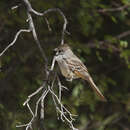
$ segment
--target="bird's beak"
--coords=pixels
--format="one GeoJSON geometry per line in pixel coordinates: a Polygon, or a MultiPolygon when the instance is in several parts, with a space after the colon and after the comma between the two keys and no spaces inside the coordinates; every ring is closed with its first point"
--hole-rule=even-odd
{"type": "Polygon", "coordinates": [[[55,48],[54,51],[57,52],[58,50],[58,48],[55,48]]]}
{"type": "Polygon", "coordinates": [[[58,49],[59,48],[55,48],[54,51],[56,54],[57,56],[59,54],[58,49]]]}

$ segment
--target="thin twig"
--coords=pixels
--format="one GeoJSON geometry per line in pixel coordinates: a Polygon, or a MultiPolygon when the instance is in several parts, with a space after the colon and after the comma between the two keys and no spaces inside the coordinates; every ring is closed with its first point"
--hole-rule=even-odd
{"type": "MultiPolygon", "coordinates": [[[[57,73],[55,72],[53,80],[51,86],[51,90],[54,91],[53,86],[54,88],[55,80],[56,82],[57,73]]],[[[53,94],[52,97],[54,104],[57,109],[58,106],[58,105],[54,96],[53,94]]],[[[59,121],[59,115],[57,110],[56,108],[56,111],[58,119],[59,121]]]]}
{"type": "Polygon", "coordinates": [[[35,41],[37,44],[44,59],[48,66],[48,61],[47,57],[44,52],[42,48],[39,40],[38,39],[35,28],[34,23],[32,17],[30,13],[32,9],[30,2],[27,0],[23,0],[24,3],[26,8],[27,14],[28,17],[30,30],[31,30],[35,41]]]}
{"type": "Polygon", "coordinates": [[[30,30],[28,29],[20,29],[16,34],[12,42],[0,53],[0,57],[12,46],[14,45],[17,39],[20,34],[20,33],[25,32],[30,32],[30,30]]]}
{"type": "MultiPolygon", "coordinates": [[[[99,41],[97,42],[99,44],[95,44],[97,43],[95,42],[91,41],[87,43],[87,47],[92,48],[97,48],[97,45],[101,48],[99,49],[107,50],[105,49],[111,48],[114,53],[120,53],[121,51],[122,50],[109,42],[111,41],[103,40],[105,41],[99,41]],[[110,44],[105,44],[108,43],[110,44]]],[[[119,40],[130,35],[130,30],[123,32],[117,35],[118,36],[114,36],[112,37],[116,39],[119,40]]]]}
{"type": "Polygon", "coordinates": [[[39,102],[42,100],[44,100],[44,99],[48,93],[49,91],[50,90],[45,90],[45,91],[42,95],[38,100],[36,103],[35,114],[35,118],[37,115],[39,102]]]}
{"type": "Polygon", "coordinates": [[[43,88],[43,86],[42,86],[39,88],[34,92],[30,95],[29,95],[27,99],[23,104],[24,107],[30,100],[33,96],[40,92],[43,88]]]}
{"type": "Polygon", "coordinates": [[[52,62],[50,71],[52,71],[54,68],[56,60],[56,57],[54,55],[52,62]]]}
{"type": "MultiPolygon", "coordinates": [[[[61,97],[62,85],[60,81],[58,75],[57,78],[59,89],[59,99],[61,103],[61,97]]],[[[64,113],[63,107],[60,105],[60,110],[61,108],[62,113],[64,113]]],[[[62,117],[63,117],[61,113],[61,121],[62,120],[64,120],[62,117]]]]}
{"type": "Polygon", "coordinates": [[[44,98],[42,98],[41,103],[41,114],[40,118],[43,119],[44,119],[44,98]]]}
{"type": "Polygon", "coordinates": [[[64,44],[64,37],[66,31],[67,33],[66,29],[67,25],[67,22],[68,24],[67,19],[64,14],[59,8],[55,8],[49,9],[45,11],[42,13],[40,13],[35,10],[31,7],[31,5],[28,0],[23,0],[26,6],[28,11],[40,16],[43,16],[50,12],[52,12],[56,11],[57,12],[63,17],[64,21],[62,32],[61,40],[61,44],[64,44]]]}
{"type": "Polygon", "coordinates": [[[47,24],[48,28],[49,31],[53,31],[52,30],[49,23],[48,19],[45,17],[45,20],[47,24]]]}
{"type": "Polygon", "coordinates": [[[13,10],[18,8],[22,5],[20,4],[17,5],[12,7],[11,9],[13,10]]]}
{"type": "Polygon", "coordinates": [[[126,31],[116,36],[116,38],[120,40],[121,39],[129,35],[130,35],[130,30],[129,30],[127,31],[126,31]]]}
{"type": "Polygon", "coordinates": [[[98,12],[103,13],[108,12],[112,12],[121,11],[129,7],[130,5],[130,4],[122,6],[116,8],[112,8],[104,9],[99,9],[98,12]]]}
{"type": "MultiPolygon", "coordinates": [[[[29,123],[21,125],[17,125],[16,127],[26,127],[26,130],[28,130],[30,127],[32,130],[32,124],[35,119],[37,116],[38,110],[38,106],[40,101],[45,99],[46,96],[49,91],[50,90],[45,90],[45,91],[42,95],[38,100],[36,103],[35,112],[36,113],[33,112],[29,104],[29,100],[26,100],[26,104],[29,110],[32,115],[32,118],[29,123]]],[[[36,93],[35,91],[32,95],[31,93],[31,98],[33,94],[33,97],[36,93]],[[34,95],[34,93],[35,93],[35,94],[34,95]]],[[[41,90],[40,88],[39,91],[41,90]]],[[[38,91],[37,92],[38,94],[38,91]]],[[[43,112],[44,112],[44,111],[43,110],[43,112]]]]}
{"type": "Polygon", "coordinates": [[[48,86],[48,89],[51,94],[54,95],[54,97],[56,98],[56,100],[60,106],[60,108],[58,107],[56,108],[61,115],[61,119],[64,122],[64,119],[68,122],[72,130],[79,130],[77,129],[73,126],[73,123],[72,123],[75,119],[72,116],[77,116],[77,115],[74,115],[70,113],[63,105],[57,95],[52,91],[50,86],[48,86]],[[67,113],[69,115],[69,118],[66,116],[67,113]],[[60,108],[62,108],[61,110],[60,108]],[[63,119],[63,117],[65,118],[63,119]],[[63,110],[65,110],[63,111],[63,110]],[[63,109],[63,110],[62,109],[63,109]],[[69,119],[70,118],[70,119],[69,119]]]}
{"type": "Polygon", "coordinates": [[[62,32],[61,40],[61,44],[64,44],[64,36],[66,31],[67,33],[66,29],[68,21],[67,20],[67,19],[62,11],[58,8],[52,8],[54,9],[49,9],[43,12],[42,15],[43,16],[48,13],[51,12],[55,11],[58,12],[59,12],[59,14],[63,17],[64,21],[62,32]]]}

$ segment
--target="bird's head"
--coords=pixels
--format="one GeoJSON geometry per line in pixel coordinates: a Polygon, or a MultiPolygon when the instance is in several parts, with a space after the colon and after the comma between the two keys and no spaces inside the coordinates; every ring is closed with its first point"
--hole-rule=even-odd
{"type": "Polygon", "coordinates": [[[68,51],[69,50],[71,50],[69,46],[66,44],[62,44],[64,45],[61,45],[54,49],[54,50],[56,53],[56,55],[62,55],[68,51]]]}

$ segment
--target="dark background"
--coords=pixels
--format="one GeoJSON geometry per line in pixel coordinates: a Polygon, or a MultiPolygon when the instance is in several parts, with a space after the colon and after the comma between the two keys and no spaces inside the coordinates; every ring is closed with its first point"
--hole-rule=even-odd
{"type": "MultiPolygon", "coordinates": [[[[70,34],[65,36],[65,41],[70,45],[77,56],[79,56],[87,67],[95,82],[108,100],[106,103],[100,101],[93,91],[89,88],[89,84],[81,80],[75,80],[71,83],[66,81],[59,72],[60,77],[63,85],[68,86],[69,91],[63,91],[62,103],[74,114],[78,115],[75,122],[74,121],[75,126],[81,130],[130,130],[130,55],[130,48],[129,44],[130,40],[130,0],[88,0],[36,0],[30,0],[33,8],[40,12],[42,12],[50,8],[59,8],[63,11],[65,16],[67,17],[68,23],[67,29],[70,34]]],[[[33,38],[31,33],[22,33],[19,37],[17,41],[4,55],[0,57],[0,112],[0,130],[12,130],[25,129],[14,127],[19,123],[26,123],[31,119],[31,115],[26,107],[22,106],[28,95],[35,91],[42,83],[44,78],[44,66],[45,62],[33,38]]],[[[22,6],[15,10],[11,10],[12,7],[20,3],[20,1],[4,0],[0,0],[0,52],[12,41],[15,35],[18,30],[28,28],[28,24],[26,21],[27,17],[25,8],[22,6]]],[[[53,58],[53,52],[52,50],[60,44],[63,21],[62,17],[56,12],[52,12],[46,15],[51,27],[52,31],[49,31],[46,23],[44,17],[37,16],[32,14],[39,39],[44,50],[49,59],[49,66],[53,58]]],[[[45,119],[44,123],[46,130],[61,130],[70,129],[67,125],[58,120],[55,111],[51,96],[49,94],[45,101],[45,119]]],[[[31,100],[31,107],[34,108],[37,96],[31,100]]],[[[34,125],[34,130],[38,130],[38,118],[34,125]]]]}

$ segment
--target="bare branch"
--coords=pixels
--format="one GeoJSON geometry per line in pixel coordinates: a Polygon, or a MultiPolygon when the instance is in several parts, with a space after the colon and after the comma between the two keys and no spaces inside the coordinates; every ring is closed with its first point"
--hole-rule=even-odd
{"type": "Polygon", "coordinates": [[[98,12],[103,13],[108,12],[112,12],[121,11],[129,7],[130,7],[130,4],[122,6],[116,8],[112,8],[104,9],[99,9],[98,12]]]}
{"type": "Polygon", "coordinates": [[[41,114],[40,118],[43,119],[44,119],[44,98],[42,98],[41,103],[41,114]]]}
{"type": "MultiPolygon", "coordinates": [[[[68,23],[66,18],[64,14],[61,10],[57,8],[49,9],[45,11],[42,13],[40,13],[34,10],[31,6],[30,2],[27,0],[23,0],[23,1],[25,5],[27,10],[27,14],[29,22],[30,30],[25,30],[23,29],[19,30],[15,36],[15,37],[12,43],[11,43],[6,47],[2,53],[0,53],[0,56],[2,56],[7,49],[8,51],[8,47],[9,48],[16,42],[17,38],[21,32],[28,32],[32,31],[33,35],[34,38],[40,50],[40,52],[41,52],[44,59],[48,64],[48,61],[44,52],[40,44],[40,42],[37,37],[37,35],[35,29],[35,28],[32,17],[30,13],[31,12],[37,15],[42,16],[43,16],[50,12],[55,12],[53,11],[58,12],[59,12],[59,14],[63,17],[64,21],[62,33],[61,40],[61,44],[64,44],[64,38],[65,32],[68,32],[66,31],[67,23],[68,23]]],[[[15,9],[19,7],[19,5],[12,7],[12,9],[15,9]]],[[[48,21],[47,24],[48,25],[49,25],[48,21]]]]}
{"type": "Polygon", "coordinates": [[[31,108],[30,107],[29,103],[27,103],[27,107],[29,108],[30,112],[34,118],[34,114],[31,108]]]}
{"type": "Polygon", "coordinates": [[[116,52],[114,53],[119,52],[120,52],[120,49],[117,47],[111,44],[106,44],[111,42],[107,41],[98,41],[97,45],[96,43],[97,42],[91,41],[89,42],[88,42],[86,46],[90,48],[97,48],[98,45],[98,47],[99,49],[106,50],[109,48],[111,48],[113,52],[116,52]]]}
{"type": "Polygon", "coordinates": [[[50,90],[45,90],[42,95],[38,100],[36,103],[35,114],[35,118],[37,115],[39,102],[42,100],[44,100],[49,91],[50,90]]]}
{"type": "Polygon", "coordinates": [[[22,29],[18,31],[15,36],[13,41],[0,53],[0,57],[12,46],[14,45],[17,39],[20,34],[20,33],[25,32],[30,32],[30,30],[28,29],[22,29]]]}
{"type": "Polygon", "coordinates": [[[78,115],[74,115],[69,112],[63,105],[57,95],[52,91],[50,86],[48,86],[48,89],[51,94],[56,98],[56,100],[60,106],[60,108],[58,107],[56,107],[57,111],[59,112],[61,116],[61,119],[64,123],[64,118],[69,124],[71,129],[74,130],[79,130],[77,129],[73,126],[73,122],[75,119],[71,116],[76,116],[78,115]],[[66,116],[67,114],[68,116],[66,116]],[[67,117],[69,116],[69,118],[67,117]]]}
{"type": "Polygon", "coordinates": [[[17,4],[19,5],[14,6],[11,8],[12,10],[16,9],[21,6],[21,4],[17,4]]]}
{"type": "MultiPolygon", "coordinates": [[[[119,52],[120,54],[121,50],[121,49],[111,44],[110,41],[105,40],[103,41],[98,41],[98,45],[100,49],[107,50],[105,49],[111,48],[113,52],[116,52],[114,53],[119,52]],[[108,43],[110,44],[105,44],[108,43]]],[[[113,37],[118,40],[119,40],[130,35],[130,30],[127,31],[122,33],[117,35],[118,36],[113,37]]],[[[95,42],[91,41],[89,43],[88,41],[87,47],[92,48],[97,48],[97,44],[95,42]]]]}
{"type": "Polygon", "coordinates": [[[74,130],[79,130],[77,129],[73,126],[73,122],[75,119],[71,116],[75,116],[77,115],[72,115],[63,105],[61,102],[61,90],[62,86],[60,81],[59,78],[57,78],[59,86],[59,96],[56,95],[53,91],[54,91],[53,88],[54,83],[56,80],[56,74],[55,77],[52,83],[52,84],[51,88],[50,86],[47,87],[49,88],[45,90],[40,98],[37,100],[35,110],[35,114],[32,110],[29,104],[30,99],[43,89],[43,86],[42,86],[33,93],[32,94],[28,96],[28,98],[24,103],[23,105],[27,105],[27,106],[29,110],[32,115],[32,118],[29,123],[21,125],[17,125],[16,127],[26,127],[26,130],[30,129],[28,128],[32,129],[32,124],[34,120],[37,116],[38,111],[38,107],[41,100],[41,107],[42,105],[41,114],[41,118],[44,119],[44,102],[46,95],[47,97],[47,95],[49,91],[52,95],[54,103],[56,107],[56,109],[60,115],[60,118],[63,122],[66,121],[69,123],[71,129],[74,130]],[[58,106],[59,103],[60,107],[58,106]],[[58,104],[57,103],[58,101],[58,104]]]}
{"type": "Polygon", "coordinates": [[[26,5],[28,12],[28,13],[31,12],[37,15],[42,16],[46,15],[47,13],[56,11],[57,12],[63,17],[64,21],[62,32],[61,40],[61,44],[64,44],[64,38],[65,32],[68,32],[66,31],[67,23],[68,23],[66,18],[64,14],[59,8],[55,8],[49,9],[45,11],[42,13],[40,13],[35,10],[31,7],[31,5],[28,0],[23,0],[25,5],[26,5]]]}
{"type": "MultiPolygon", "coordinates": [[[[37,94],[38,92],[42,90],[43,87],[41,87],[38,89],[33,93],[29,96],[28,95],[29,98],[25,101],[23,105],[27,105],[27,106],[29,110],[32,115],[32,118],[29,123],[21,125],[17,125],[16,127],[26,127],[26,130],[28,130],[30,127],[32,130],[32,124],[35,118],[37,117],[38,109],[39,102],[42,101],[43,102],[46,96],[49,91],[50,90],[45,90],[41,97],[40,97],[36,103],[35,112],[36,113],[33,112],[29,104],[30,98],[37,94]]],[[[43,111],[41,112],[44,112],[44,110],[43,109],[45,108],[42,109],[43,111]]],[[[44,116],[44,113],[43,114],[44,116]]]]}
{"type": "Polygon", "coordinates": [[[32,17],[30,13],[32,9],[31,5],[28,0],[23,0],[24,3],[26,7],[27,15],[28,17],[30,30],[31,30],[35,41],[37,44],[44,59],[47,64],[46,63],[46,67],[47,69],[48,62],[47,58],[42,48],[39,40],[37,36],[34,24],[32,17]]]}
{"type": "Polygon", "coordinates": [[[44,13],[39,13],[36,11],[32,10],[32,12],[38,15],[43,16],[50,12],[57,11],[55,12],[59,12],[59,14],[63,17],[64,21],[62,33],[61,40],[61,44],[64,44],[64,36],[66,31],[67,33],[66,29],[67,25],[67,22],[68,24],[67,19],[64,14],[60,9],[56,8],[51,8],[53,9],[49,9],[43,12],[44,13]]]}
{"type": "Polygon", "coordinates": [[[37,15],[42,16],[43,14],[38,12],[33,9],[29,1],[27,0],[23,0],[24,3],[26,7],[29,12],[32,12],[37,15]]]}
{"type": "MultiPolygon", "coordinates": [[[[36,32],[35,26],[32,18],[31,13],[33,13],[40,16],[45,16],[47,13],[52,12],[57,12],[63,17],[64,21],[62,32],[61,40],[61,44],[64,44],[64,36],[66,31],[67,33],[66,28],[67,24],[67,20],[64,14],[61,10],[57,8],[49,9],[45,11],[42,13],[40,13],[34,10],[31,5],[29,1],[27,0],[23,0],[24,6],[25,4],[26,9],[27,17],[28,15],[27,21],[29,24],[29,28],[28,30],[22,29],[16,33],[14,40],[8,45],[0,55],[1,56],[3,55],[5,51],[9,49],[16,41],[18,37],[21,32],[32,32],[32,34],[36,43],[37,44],[44,59],[46,63],[45,64],[46,80],[43,85],[30,95],[28,97],[24,103],[23,102],[24,107],[26,105],[28,109],[32,116],[31,120],[26,124],[15,126],[18,127],[26,127],[26,130],[30,129],[28,128],[32,129],[32,125],[34,121],[38,114],[38,111],[39,103],[41,103],[41,119],[44,119],[44,104],[45,98],[50,91],[51,94],[53,99],[54,105],[55,103],[56,111],[60,114],[60,118],[63,122],[65,121],[69,124],[71,129],[73,130],[77,130],[73,125],[73,121],[76,120],[72,117],[75,116],[71,114],[69,110],[61,103],[62,95],[62,89],[68,89],[62,85],[58,76],[56,72],[54,78],[52,81],[52,86],[50,87],[51,86],[47,83],[51,82],[49,78],[50,75],[50,71],[52,71],[53,71],[55,63],[55,56],[53,59],[52,66],[51,64],[51,69],[52,70],[48,71],[48,61],[47,57],[44,52],[42,48],[36,32]],[[30,101],[32,97],[38,94],[42,89],[43,91],[43,92],[39,99],[36,102],[35,110],[34,113],[32,109],[30,106],[30,101]],[[59,87],[58,90],[58,96],[55,94],[53,89],[55,81],[57,81],[59,87]],[[45,89],[44,86],[47,86],[45,89]]],[[[48,20],[45,18],[46,21],[48,26],[49,30],[51,30],[48,20]]],[[[19,7],[20,6],[15,6],[11,8],[14,9],[15,9],[19,7]]]]}
{"type": "Polygon", "coordinates": [[[56,60],[56,57],[54,55],[52,62],[51,68],[50,70],[51,72],[54,68],[56,60]]]}
{"type": "MultiPolygon", "coordinates": [[[[51,90],[54,91],[54,89],[53,89],[55,81],[56,81],[57,74],[56,71],[51,85],[51,90]]],[[[52,97],[54,104],[57,109],[58,105],[55,99],[54,95],[52,95],[52,97]]],[[[58,119],[59,121],[59,118],[58,113],[56,108],[56,111],[58,119]]]]}
{"type": "Polygon", "coordinates": [[[45,20],[47,24],[48,28],[49,31],[53,31],[52,30],[49,23],[48,19],[45,17],[45,20]]]}
{"type": "Polygon", "coordinates": [[[129,35],[130,35],[130,30],[126,31],[116,36],[117,39],[121,39],[129,35]]]}
{"type": "Polygon", "coordinates": [[[28,96],[27,100],[23,103],[23,106],[25,106],[30,100],[33,96],[40,92],[43,88],[43,86],[42,86],[35,91],[35,92],[28,96]]]}

